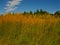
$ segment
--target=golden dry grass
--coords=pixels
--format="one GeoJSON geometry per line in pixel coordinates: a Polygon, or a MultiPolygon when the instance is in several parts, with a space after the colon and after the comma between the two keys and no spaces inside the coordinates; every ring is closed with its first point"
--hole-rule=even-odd
{"type": "Polygon", "coordinates": [[[38,16],[27,15],[19,14],[18,13],[16,14],[12,15],[14,14],[6,14],[2,16],[0,16],[0,45],[60,45],[59,41],[58,43],[59,38],[58,37],[59,37],[58,33],[60,31],[60,27],[59,29],[60,25],[59,27],[60,23],[58,22],[60,22],[60,18],[56,18],[56,17],[49,15],[48,15],[40,16],[42,15],[38,16]],[[58,35],[58,36],[57,36],[57,35],[58,35]]]}
{"type": "Polygon", "coordinates": [[[5,22],[12,22],[12,23],[16,22],[29,23],[33,24],[38,23],[53,23],[58,21],[59,19],[60,21],[60,18],[55,18],[55,17],[50,15],[38,16],[33,16],[31,15],[25,16],[21,14],[14,14],[16,15],[10,14],[5,14],[7,15],[0,16],[0,23],[5,22]]]}

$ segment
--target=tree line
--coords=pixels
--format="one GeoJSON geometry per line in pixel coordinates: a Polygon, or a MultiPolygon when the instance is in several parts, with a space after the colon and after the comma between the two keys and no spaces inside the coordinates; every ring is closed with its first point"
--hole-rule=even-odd
{"type": "Polygon", "coordinates": [[[23,13],[24,15],[28,14],[35,15],[46,15],[44,14],[48,15],[49,14],[56,17],[60,17],[60,10],[58,10],[52,14],[47,11],[40,9],[39,11],[38,9],[34,12],[31,11],[29,12],[24,11],[23,13]]]}
{"type": "MultiPolygon", "coordinates": [[[[48,12],[49,11],[41,10],[43,9],[38,10],[37,8],[37,10],[33,12],[34,11],[31,11],[27,12],[25,11],[21,14],[26,15],[33,15],[31,16],[36,15],[37,16],[42,15],[40,16],[45,15],[51,15],[57,17],[59,17],[60,19],[60,10],[55,11],[53,14],[48,12]]],[[[10,15],[16,15],[16,13],[12,12],[7,13],[10,15]]]]}

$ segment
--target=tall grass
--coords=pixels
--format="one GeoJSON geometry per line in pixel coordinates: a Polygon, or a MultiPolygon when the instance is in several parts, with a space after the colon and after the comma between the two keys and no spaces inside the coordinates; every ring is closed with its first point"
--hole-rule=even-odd
{"type": "Polygon", "coordinates": [[[54,16],[48,15],[40,16],[42,15],[38,16],[27,15],[19,14],[13,14],[15,15],[11,14],[6,14],[2,16],[0,16],[0,45],[60,45],[60,18],[55,18],[54,16]]]}

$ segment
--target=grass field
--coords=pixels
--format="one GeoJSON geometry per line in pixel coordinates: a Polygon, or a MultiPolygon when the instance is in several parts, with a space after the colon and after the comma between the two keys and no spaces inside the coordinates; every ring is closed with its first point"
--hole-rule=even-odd
{"type": "Polygon", "coordinates": [[[26,15],[18,14],[12,15],[14,14],[5,14],[7,15],[0,16],[0,45],[60,45],[60,18],[55,18],[55,17],[50,15],[38,16],[26,15]]]}

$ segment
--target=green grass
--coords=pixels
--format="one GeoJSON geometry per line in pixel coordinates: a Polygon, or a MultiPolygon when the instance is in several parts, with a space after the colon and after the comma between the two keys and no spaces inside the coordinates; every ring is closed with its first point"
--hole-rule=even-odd
{"type": "Polygon", "coordinates": [[[32,24],[34,25],[30,24],[23,24],[20,22],[19,24],[18,22],[14,23],[6,22],[2,22],[4,23],[0,24],[0,45],[60,45],[60,22],[55,23],[51,23],[49,27],[48,24],[49,26],[49,23],[45,24],[32,24]]]}

